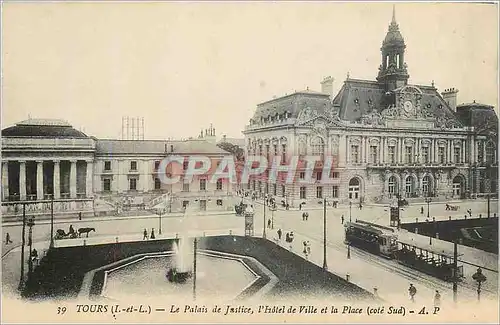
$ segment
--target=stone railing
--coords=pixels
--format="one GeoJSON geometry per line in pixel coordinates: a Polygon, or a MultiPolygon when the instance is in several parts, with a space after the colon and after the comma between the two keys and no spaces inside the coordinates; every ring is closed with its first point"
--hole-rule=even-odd
{"type": "Polygon", "coordinates": [[[51,200],[33,201],[4,202],[1,207],[2,217],[4,220],[9,217],[22,217],[23,213],[23,205],[25,205],[25,213],[32,216],[41,215],[45,217],[50,216],[53,203],[54,214],[67,213],[80,213],[78,212],[86,213],[94,211],[94,203],[93,199],[61,199],[52,201],[51,200]]]}
{"type": "Polygon", "coordinates": [[[64,138],[26,138],[6,137],[2,139],[2,146],[4,150],[25,148],[30,148],[34,147],[38,149],[52,149],[56,148],[81,149],[95,150],[95,144],[92,139],[80,138],[70,138],[72,139],[64,138]]]}

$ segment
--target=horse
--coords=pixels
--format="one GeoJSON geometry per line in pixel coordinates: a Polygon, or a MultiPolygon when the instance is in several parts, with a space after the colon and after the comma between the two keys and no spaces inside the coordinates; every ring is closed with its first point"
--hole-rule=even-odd
{"type": "Polygon", "coordinates": [[[93,231],[95,232],[95,228],[79,228],[78,231],[78,237],[81,237],[82,234],[86,233],[86,234],[87,239],[89,234],[92,230],[93,231]]]}

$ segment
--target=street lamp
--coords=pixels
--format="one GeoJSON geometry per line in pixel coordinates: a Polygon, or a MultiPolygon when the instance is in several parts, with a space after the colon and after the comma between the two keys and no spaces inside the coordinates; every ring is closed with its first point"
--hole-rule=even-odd
{"type": "Polygon", "coordinates": [[[193,300],[196,300],[196,283],[197,277],[196,279],[197,271],[197,239],[195,236],[193,244],[193,300]]]}
{"type": "Polygon", "coordinates": [[[478,286],[477,291],[477,296],[479,302],[480,300],[481,286],[482,282],[485,282],[487,277],[482,274],[482,269],[480,268],[478,268],[475,274],[472,275],[473,280],[477,282],[478,286]]]}
{"type": "Polygon", "coordinates": [[[327,256],[326,252],[327,246],[326,247],[327,242],[326,237],[327,239],[327,224],[326,205],[326,198],[324,198],[324,207],[323,230],[323,269],[326,270],[328,269],[327,264],[327,256]]]}
{"type": "Polygon", "coordinates": [[[263,237],[265,240],[266,236],[266,225],[267,227],[266,222],[266,200],[264,196],[263,203],[263,219],[264,223],[263,228],[263,237]]]}
{"type": "Polygon", "coordinates": [[[163,234],[162,233],[162,210],[160,207],[157,212],[159,216],[159,235],[163,234]]]}
{"type": "Polygon", "coordinates": [[[350,210],[349,217],[349,221],[352,222],[352,200],[350,200],[349,203],[349,212],[350,210]]]}
{"type": "Polygon", "coordinates": [[[427,196],[425,197],[425,201],[427,204],[428,209],[427,210],[427,217],[429,220],[430,216],[430,202],[432,202],[432,198],[427,196]]]}

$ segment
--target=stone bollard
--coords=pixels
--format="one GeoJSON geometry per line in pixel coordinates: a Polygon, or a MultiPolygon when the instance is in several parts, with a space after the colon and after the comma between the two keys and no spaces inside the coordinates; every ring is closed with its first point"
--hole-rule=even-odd
{"type": "Polygon", "coordinates": [[[118,243],[118,237],[115,237],[116,243],[118,243]]]}
{"type": "Polygon", "coordinates": [[[482,217],[482,214],[479,214],[479,219],[483,218],[482,217]]]}
{"type": "Polygon", "coordinates": [[[416,218],[416,223],[418,223],[418,218],[416,218]]]}
{"type": "Polygon", "coordinates": [[[434,216],[433,218],[433,222],[437,221],[436,220],[434,216]]]}
{"type": "Polygon", "coordinates": [[[232,235],[232,230],[229,230],[229,235],[232,235]]]}
{"type": "Polygon", "coordinates": [[[452,220],[452,218],[453,217],[449,216],[449,220],[452,220]]]}
{"type": "Polygon", "coordinates": [[[348,272],[346,275],[346,281],[349,282],[350,280],[350,275],[348,272]]]}
{"type": "Polygon", "coordinates": [[[418,234],[418,229],[416,226],[414,232],[416,234],[418,234]]]}
{"type": "Polygon", "coordinates": [[[84,238],[83,242],[83,246],[86,246],[86,240],[84,238]]]}

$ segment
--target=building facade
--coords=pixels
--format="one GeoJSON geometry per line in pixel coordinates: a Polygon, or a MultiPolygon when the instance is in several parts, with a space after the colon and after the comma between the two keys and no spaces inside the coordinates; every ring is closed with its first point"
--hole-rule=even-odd
{"type": "Polygon", "coordinates": [[[292,156],[332,156],[335,164],[329,174],[334,183],[326,185],[320,182],[323,170],[321,163],[314,165],[314,179],[319,180],[314,184],[299,184],[305,173],[304,164],[298,169],[294,184],[286,184],[283,177],[278,177],[277,182],[270,182],[267,172],[251,180],[245,187],[258,193],[267,193],[283,197],[292,206],[305,201],[326,198],[342,202],[391,202],[398,194],[410,201],[421,201],[428,197],[438,200],[460,199],[498,193],[497,141],[498,119],[492,106],[477,104],[457,105],[457,89],[448,89],[440,93],[433,85],[413,85],[408,83],[409,75],[405,57],[406,46],[393,12],[393,18],[381,48],[381,62],[376,80],[353,79],[348,76],[337,95],[333,96],[332,77],[327,77],[321,82],[322,92],[316,92],[308,89],[258,104],[256,111],[244,131],[246,155],[266,155],[270,161],[273,156],[281,156],[282,164],[288,164],[292,156]],[[482,130],[477,118],[474,122],[470,115],[488,116],[492,126],[488,131],[482,130]]]}
{"type": "MultiPolygon", "coordinates": [[[[50,210],[52,197],[56,214],[81,213],[88,215],[117,214],[131,209],[135,213],[140,210],[151,213],[158,209],[169,210],[164,212],[181,212],[187,204],[195,204],[199,210],[227,211],[233,209],[232,186],[227,179],[220,179],[214,183],[210,181],[221,159],[232,157],[230,153],[218,148],[214,141],[207,141],[205,136],[201,138],[179,141],[135,140],[119,140],[99,139],[88,136],[61,120],[30,119],[2,130],[2,202],[12,202],[2,206],[2,216],[7,217],[14,217],[22,215],[22,202],[32,202],[25,207],[30,214],[46,214],[50,210]],[[172,184],[165,184],[161,182],[158,170],[161,160],[173,155],[182,157],[201,156],[209,158],[211,163],[209,171],[202,175],[196,175],[190,179],[186,178],[187,160],[183,163],[174,162],[168,165],[166,173],[171,177],[179,177],[179,182],[172,184]]],[[[206,134],[215,137],[215,130],[211,128],[206,134]]]]}

